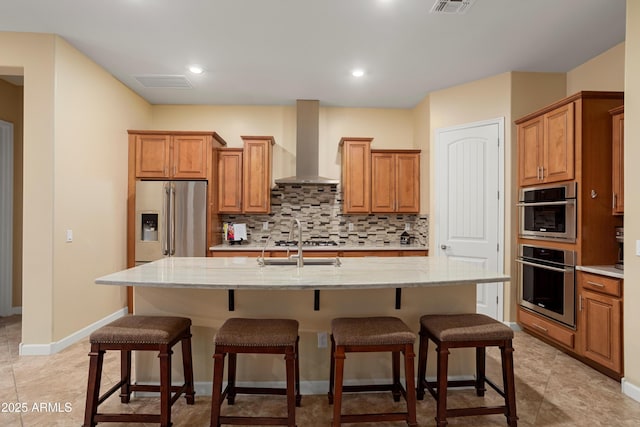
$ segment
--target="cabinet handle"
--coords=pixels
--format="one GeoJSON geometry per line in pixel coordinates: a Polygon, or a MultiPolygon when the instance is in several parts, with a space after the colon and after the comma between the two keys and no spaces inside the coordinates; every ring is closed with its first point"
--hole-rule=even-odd
{"type": "Polygon", "coordinates": [[[534,323],[532,323],[532,327],[533,326],[546,333],[548,333],[548,329],[534,323]]]}
{"type": "Polygon", "coordinates": [[[614,192],[613,194],[613,209],[616,209],[617,205],[617,196],[614,192]]]}
{"type": "Polygon", "coordinates": [[[581,294],[579,297],[579,310],[580,312],[583,311],[583,297],[581,294]]]}
{"type": "Polygon", "coordinates": [[[165,166],[163,169],[163,173],[166,177],[168,174],[168,168],[165,166]]]}
{"type": "Polygon", "coordinates": [[[543,165],[541,168],[541,180],[544,180],[544,171],[545,169],[543,165]]]}
{"type": "Polygon", "coordinates": [[[537,170],[537,178],[538,180],[542,179],[540,177],[540,168],[538,165],[537,170]]]}
{"type": "Polygon", "coordinates": [[[605,287],[605,285],[598,283],[590,281],[587,281],[587,284],[598,287],[603,288],[605,287]]]}

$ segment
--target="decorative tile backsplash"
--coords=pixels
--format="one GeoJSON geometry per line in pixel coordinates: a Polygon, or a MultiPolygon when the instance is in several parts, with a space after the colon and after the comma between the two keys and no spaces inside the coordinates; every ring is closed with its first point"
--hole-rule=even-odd
{"type": "MultiPolygon", "coordinates": [[[[280,185],[271,189],[271,199],[272,213],[260,215],[221,215],[221,221],[246,224],[249,243],[262,244],[271,236],[271,240],[289,240],[289,234],[292,218],[300,219],[303,230],[303,240],[332,240],[342,245],[381,246],[387,244],[400,244],[400,236],[408,224],[410,236],[414,238],[414,243],[428,246],[428,215],[408,214],[375,214],[361,215],[345,214],[341,213],[342,201],[340,186],[320,185],[280,185]],[[264,222],[268,222],[268,230],[263,230],[264,222]]],[[[297,229],[292,240],[297,240],[297,229]]]]}

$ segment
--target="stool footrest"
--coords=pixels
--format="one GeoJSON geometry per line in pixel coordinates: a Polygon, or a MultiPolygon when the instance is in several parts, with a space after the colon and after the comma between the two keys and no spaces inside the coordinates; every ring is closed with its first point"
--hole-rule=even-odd
{"type": "Polygon", "coordinates": [[[107,391],[101,396],[99,397],[98,401],[98,405],[102,403],[119,389],[126,383],[126,380],[121,380],[107,391]]]}
{"type": "Polygon", "coordinates": [[[406,421],[408,413],[406,412],[395,412],[391,413],[386,413],[364,414],[342,414],[340,417],[340,422],[343,423],[368,422],[395,421],[406,421]]]}
{"type": "Polygon", "coordinates": [[[356,392],[377,391],[392,391],[399,390],[404,392],[404,386],[397,387],[393,384],[376,384],[372,385],[344,385],[342,388],[343,392],[356,392]]]}
{"type": "Polygon", "coordinates": [[[446,409],[447,417],[476,416],[479,415],[505,414],[506,406],[502,405],[504,406],[484,407],[460,408],[446,409]]]}
{"type": "Polygon", "coordinates": [[[288,425],[288,417],[257,417],[235,416],[219,416],[220,424],[245,425],[288,425]]]}
{"type": "Polygon", "coordinates": [[[116,422],[139,423],[160,423],[160,414],[133,414],[129,413],[113,414],[101,414],[99,413],[94,416],[93,420],[97,423],[104,422],[116,422]]]}
{"type": "Polygon", "coordinates": [[[250,394],[271,395],[286,395],[286,388],[278,388],[256,387],[235,387],[234,390],[236,394],[250,394]]]}

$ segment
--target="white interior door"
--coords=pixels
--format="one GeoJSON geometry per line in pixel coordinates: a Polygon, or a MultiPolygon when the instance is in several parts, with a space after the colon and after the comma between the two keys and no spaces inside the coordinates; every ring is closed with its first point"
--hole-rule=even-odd
{"type": "Polygon", "coordinates": [[[13,264],[13,170],[13,124],[0,120],[0,316],[7,316],[12,314],[12,298],[13,278],[12,274],[13,264]]]}
{"type": "MultiPolygon", "coordinates": [[[[437,255],[478,263],[489,269],[503,272],[503,239],[504,233],[503,182],[504,158],[503,154],[504,138],[504,118],[436,130],[436,160],[435,164],[436,214],[435,224],[436,238],[436,251],[437,255]]],[[[477,284],[477,312],[485,314],[502,321],[503,317],[503,300],[502,283],[477,284]]]]}

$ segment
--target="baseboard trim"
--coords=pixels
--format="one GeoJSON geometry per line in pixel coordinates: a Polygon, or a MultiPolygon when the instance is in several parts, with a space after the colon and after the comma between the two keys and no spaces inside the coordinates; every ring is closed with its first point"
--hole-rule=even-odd
{"type": "Polygon", "coordinates": [[[124,316],[128,313],[128,309],[125,307],[89,325],[58,341],[47,344],[26,344],[20,343],[19,348],[19,354],[22,356],[32,356],[51,355],[59,352],[89,336],[92,332],[105,325],[115,320],[124,316]]]}
{"type": "Polygon", "coordinates": [[[624,378],[622,378],[621,383],[621,388],[623,393],[636,401],[640,402],[640,387],[630,382],[624,378]]]}
{"type": "Polygon", "coordinates": [[[520,325],[516,322],[503,322],[513,330],[517,332],[522,331],[522,329],[520,325]]]}
{"type": "Polygon", "coordinates": [[[22,307],[20,306],[18,307],[12,307],[11,311],[12,313],[12,315],[21,315],[22,313],[22,307]]]}

